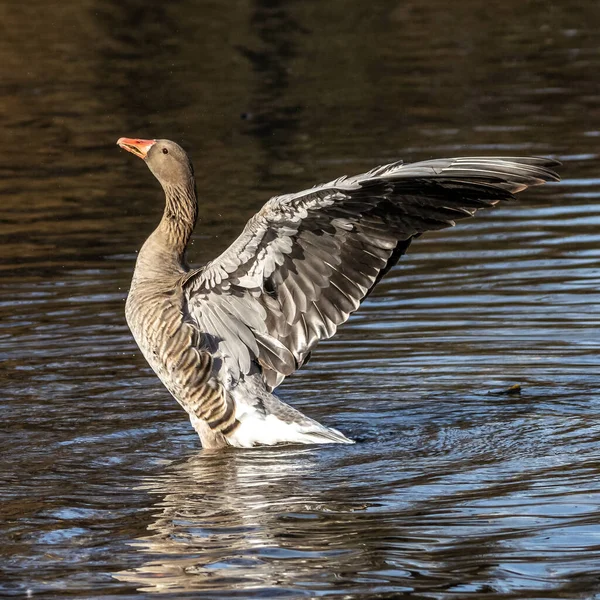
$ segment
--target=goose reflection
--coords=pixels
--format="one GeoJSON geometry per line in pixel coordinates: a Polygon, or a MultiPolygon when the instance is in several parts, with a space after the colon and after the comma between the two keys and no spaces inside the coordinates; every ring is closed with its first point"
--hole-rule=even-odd
{"type": "Polygon", "coordinates": [[[294,587],[303,580],[312,582],[323,577],[330,579],[334,570],[348,568],[348,561],[369,567],[359,548],[364,541],[346,531],[349,522],[348,513],[362,511],[368,507],[352,499],[351,488],[322,482],[320,463],[324,455],[311,448],[282,447],[250,452],[235,450],[216,453],[204,451],[183,462],[169,465],[163,474],[149,478],[141,485],[147,492],[158,497],[155,513],[147,535],[134,541],[135,548],[145,556],[146,562],[138,568],[114,574],[118,580],[136,585],[138,590],[153,592],[201,590],[208,592],[273,588],[294,587]],[[328,573],[322,572],[326,563],[328,573]]]}
{"type": "MultiPolygon", "coordinates": [[[[483,592],[509,580],[517,586],[524,575],[511,573],[515,552],[534,567],[545,558],[534,551],[536,540],[555,524],[552,514],[545,518],[543,497],[528,509],[522,498],[537,481],[547,481],[558,465],[544,466],[531,477],[522,475],[520,459],[515,461],[515,468],[500,472],[494,465],[482,466],[477,460],[449,461],[446,455],[437,459],[394,459],[389,451],[358,444],[350,456],[346,448],[273,447],[254,451],[233,449],[213,453],[207,451],[166,467],[161,475],[148,477],[141,488],[156,499],[147,533],[133,542],[142,565],[114,576],[146,593],[194,593],[194,597],[254,597],[272,595],[297,597],[321,595],[329,591],[354,597],[368,584],[371,593],[404,590],[427,593],[461,593],[466,587],[483,592]],[[523,522],[514,521],[514,506],[521,506],[523,522]]],[[[573,525],[589,524],[597,521],[594,511],[577,514],[573,525]]],[[[567,463],[563,468],[572,476],[573,466],[567,463]]],[[[568,519],[560,517],[561,528],[568,524],[568,519]]]]}

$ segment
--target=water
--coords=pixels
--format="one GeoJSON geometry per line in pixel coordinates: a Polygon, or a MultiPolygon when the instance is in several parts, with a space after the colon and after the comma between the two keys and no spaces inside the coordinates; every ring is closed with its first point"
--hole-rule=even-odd
{"type": "Polygon", "coordinates": [[[1,4],[0,161],[1,296],[0,301],[1,444],[0,490],[0,596],[140,598],[159,592],[165,597],[244,598],[254,597],[427,598],[600,598],[600,445],[598,365],[600,220],[598,48],[599,10],[596,2],[560,3],[507,1],[491,10],[472,0],[452,5],[437,0],[361,5],[267,1],[147,3],[140,0],[1,4]],[[163,210],[160,189],[143,164],[113,145],[121,136],[170,137],[185,144],[194,160],[203,209],[190,258],[199,263],[222,251],[267,198],[392,160],[464,155],[550,155],[564,162],[562,183],[529,190],[516,202],[420,240],[337,337],[321,347],[308,367],[283,385],[282,398],[359,441],[352,447],[292,447],[203,453],[184,415],[145,365],[127,330],[122,311],[136,252],[163,210]],[[520,383],[521,395],[496,393],[520,383]]]}

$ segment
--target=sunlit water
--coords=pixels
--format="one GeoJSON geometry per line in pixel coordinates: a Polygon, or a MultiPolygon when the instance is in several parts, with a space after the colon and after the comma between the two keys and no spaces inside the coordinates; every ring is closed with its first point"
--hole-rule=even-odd
{"type": "Polygon", "coordinates": [[[596,3],[505,2],[492,13],[478,3],[408,2],[373,7],[357,3],[235,2],[226,10],[217,2],[158,4],[136,1],[91,0],[81,3],[4,3],[0,12],[6,31],[0,39],[1,71],[0,217],[2,289],[0,300],[1,447],[0,486],[0,595],[133,598],[160,592],[174,598],[297,597],[396,598],[404,592],[425,598],[591,598],[600,594],[600,423],[598,336],[600,325],[600,183],[597,148],[600,139],[597,34],[600,16],[596,3]],[[420,240],[337,337],[319,348],[310,365],[280,388],[283,399],[357,440],[353,447],[294,447],[204,453],[185,416],[146,366],[125,326],[123,308],[136,251],[159,218],[163,197],[145,166],[113,145],[120,135],[175,138],[191,150],[203,209],[191,256],[198,263],[222,250],[266,198],[402,157],[407,160],[460,155],[550,155],[563,161],[563,183],[528,190],[518,201],[420,240]],[[501,393],[518,383],[521,394],[501,393]]]}

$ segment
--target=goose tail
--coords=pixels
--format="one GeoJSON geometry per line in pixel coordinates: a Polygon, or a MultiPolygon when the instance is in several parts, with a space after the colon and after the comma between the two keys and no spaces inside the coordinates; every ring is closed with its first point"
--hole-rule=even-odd
{"type": "Polygon", "coordinates": [[[235,430],[226,436],[228,444],[237,447],[250,447],[262,445],[289,444],[350,444],[355,443],[335,428],[327,427],[308,417],[280,400],[274,395],[265,391],[253,399],[245,393],[236,399],[236,418],[238,425],[235,430]]]}

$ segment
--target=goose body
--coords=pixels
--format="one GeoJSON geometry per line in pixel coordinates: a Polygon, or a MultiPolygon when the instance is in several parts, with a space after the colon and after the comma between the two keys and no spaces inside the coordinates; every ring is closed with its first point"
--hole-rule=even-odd
{"type": "Polygon", "coordinates": [[[162,221],[140,249],[126,305],[126,319],[139,348],[164,385],[188,414],[204,448],[245,447],[283,443],[353,443],[338,430],[324,426],[279,400],[272,392],[285,378],[303,365],[318,342],[332,336],[408,248],[412,239],[427,231],[447,227],[530,186],[559,179],[552,169],[558,162],[542,158],[463,158],[431,160],[412,164],[393,163],[353,177],[339,179],[299,193],[272,198],[250,219],[241,235],[222,255],[198,269],[189,270],[185,262],[185,251],[196,222],[198,205],[192,167],[184,150],[172,141],[120,138],[118,145],[142,158],[164,188],[166,203],[162,221]]]}

